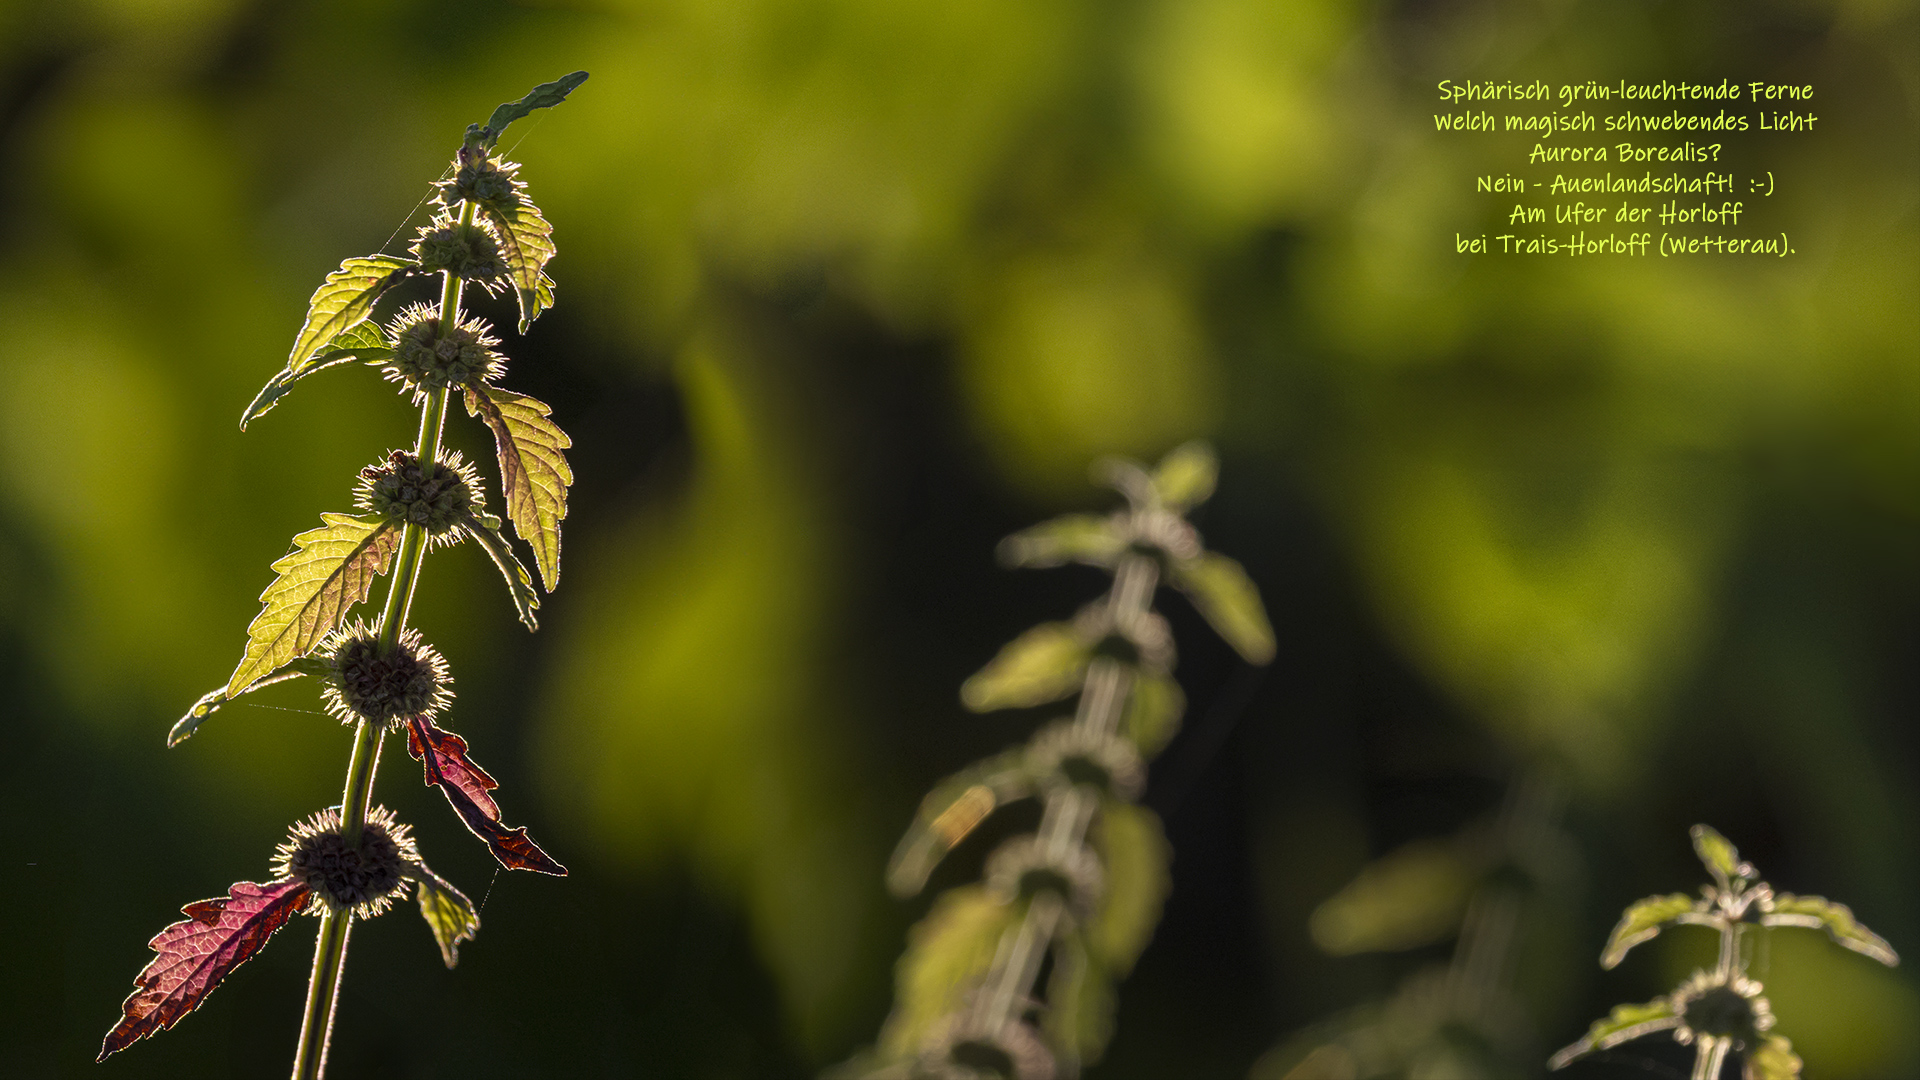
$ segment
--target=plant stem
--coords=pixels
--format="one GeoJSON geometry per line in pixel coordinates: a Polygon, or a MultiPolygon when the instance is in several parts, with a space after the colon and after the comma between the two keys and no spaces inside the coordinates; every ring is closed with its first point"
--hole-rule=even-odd
{"type": "MultiPolygon", "coordinates": [[[[1033,897],[1019,925],[1006,931],[987,979],[988,990],[979,1000],[976,1024],[983,1034],[993,1037],[1022,1014],[1045,955],[1067,914],[1063,899],[1045,891],[1033,897]]],[[[1081,731],[1107,735],[1115,731],[1133,681],[1129,668],[1112,659],[1100,656],[1088,666],[1074,722],[1081,731]]],[[[1049,793],[1038,832],[1049,860],[1063,861],[1080,846],[1099,809],[1099,796],[1075,786],[1049,793]]],[[[1151,558],[1135,555],[1124,558],[1115,571],[1115,580],[1107,601],[1116,626],[1124,626],[1148,613],[1158,577],[1158,565],[1151,558]]]]}
{"type": "MultiPolygon", "coordinates": [[[[352,920],[352,911],[330,907],[321,917],[304,1016],[292,1074],[293,1080],[319,1080],[323,1075],[352,920]]],[[[385,727],[362,720],[357,724],[341,803],[342,837],[348,846],[357,847],[367,818],[385,727]]],[[[409,522],[403,528],[401,545],[392,570],[380,624],[379,645],[384,652],[393,648],[405,627],[428,537],[423,527],[409,522]]],[[[440,456],[442,430],[450,392],[443,386],[424,401],[414,455],[423,469],[431,470],[440,456]]],[[[438,323],[442,338],[458,323],[463,281],[450,271],[445,274],[438,323]]],[[[470,224],[474,213],[472,202],[461,204],[460,224],[470,224]]]]}

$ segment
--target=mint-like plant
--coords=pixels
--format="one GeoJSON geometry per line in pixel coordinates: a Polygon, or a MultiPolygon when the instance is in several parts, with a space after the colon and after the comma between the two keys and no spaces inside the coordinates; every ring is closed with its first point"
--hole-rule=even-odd
{"type": "Polygon", "coordinates": [[[1774,1030],[1775,1020],[1761,983],[1748,975],[1740,941],[1749,926],[1822,929],[1837,943],[1892,967],[1899,957],[1887,942],[1857,922],[1848,906],[1819,897],[1777,893],[1720,833],[1701,823],[1690,830],[1694,849],[1714,880],[1695,898],[1682,893],[1650,897],[1629,906],[1610,936],[1600,960],[1602,968],[1615,968],[1631,948],[1654,937],[1664,928],[1676,925],[1706,926],[1719,931],[1718,959],[1713,972],[1697,971],[1670,994],[1646,1003],[1617,1005],[1607,1017],[1592,1024],[1586,1036],[1556,1053],[1548,1064],[1556,1070],[1584,1056],[1645,1035],[1669,1031],[1676,1042],[1695,1046],[1692,1080],[1717,1080],[1729,1052],[1742,1053],[1748,1080],[1791,1080],[1800,1076],[1802,1064],[1788,1038],[1774,1030]]]}
{"type": "Polygon", "coordinates": [[[1129,506],[1108,516],[1068,515],[1006,538],[998,553],[1011,566],[1046,567],[1077,561],[1112,571],[1113,587],[1068,622],[1042,623],[1006,646],[961,688],[962,702],[974,712],[1043,705],[1078,695],[1077,713],[1046,725],[1029,742],[953,775],[928,795],[892,859],[887,882],[902,897],[920,892],[937,863],[996,809],[1031,796],[1044,800],[1039,830],[1004,841],[986,860],[985,883],[948,890],[914,931],[898,970],[896,1006],[874,1051],[848,1065],[847,1076],[1036,1079],[1071,1075],[1100,1055],[1110,1036],[1116,982],[1127,974],[1151,935],[1167,888],[1168,849],[1156,814],[1136,804],[1145,782],[1145,763],[1172,738],[1185,700],[1172,676],[1174,645],[1168,625],[1150,606],[1162,580],[1186,593],[1209,623],[1248,661],[1265,664],[1274,653],[1274,640],[1256,589],[1236,561],[1207,551],[1183,513],[1212,495],[1217,462],[1204,444],[1188,444],[1170,453],[1152,474],[1130,461],[1103,461],[1098,475],[1126,496],[1129,506]],[[1048,955],[1053,962],[1042,1005],[1032,997],[1048,955]]]}
{"type": "Polygon", "coordinates": [[[357,513],[323,513],[323,527],[296,535],[250,626],[244,656],[226,684],[200,698],[167,736],[177,746],[219,708],[253,689],[305,675],[319,679],[327,710],[355,728],[342,802],[296,825],[278,850],[269,883],[234,883],[226,896],[193,903],[148,944],[155,952],[103,1043],[101,1059],[179,1021],[298,912],[319,916],[318,940],[293,1076],[305,1080],[322,1076],[352,921],[378,915],[410,888],[449,968],[479,927],[479,914],[466,895],[427,868],[408,829],[370,799],[384,734],[404,729],[409,753],[504,867],[561,876],[567,872],[521,829],[504,826],[492,777],[468,756],[464,739],[434,723],[453,698],[447,663],[406,624],[424,552],[472,538],[502,572],[519,619],[532,631],[539,602],[532,580],[489,511],[476,469],[442,447],[443,420],[455,395],[495,436],[507,520],[530,549],[547,592],[559,581],[561,525],[572,475],[563,453],[571,444],[540,401],[498,386],[506,367],[487,322],[462,316],[463,288],[511,289],[518,298],[521,333],[554,301],[546,264],[555,253],[550,226],[517,177],[519,166],[493,153],[502,130],[534,110],[557,105],[588,76],[578,71],[497,108],[485,125],[470,125],[453,164],[435,188],[436,214],[404,257],[382,254],[346,260],[315,292],[288,361],[242,414],[243,429],[310,374],[351,362],[380,368],[422,410],[416,445],[363,468],[353,497],[357,513]],[[372,320],[376,302],[404,281],[441,276],[439,304],[413,303],[384,326],[372,320]],[[390,575],[385,604],[374,622],[345,620],[380,575],[390,575]]]}

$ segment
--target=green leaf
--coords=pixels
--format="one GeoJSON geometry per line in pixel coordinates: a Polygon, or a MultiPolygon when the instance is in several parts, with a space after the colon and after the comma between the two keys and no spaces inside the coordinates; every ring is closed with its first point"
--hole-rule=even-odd
{"type": "Polygon", "coordinates": [[[267,383],[243,413],[240,424],[242,431],[252,421],[276,405],[279,399],[289,392],[295,382],[311,374],[355,360],[380,361],[392,358],[393,350],[384,332],[376,323],[368,319],[335,336],[328,347],[315,356],[297,372],[292,367],[284,368],[267,383]]]}
{"type": "Polygon", "coordinates": [[[522,193],[511,205],[489,202],[478,203],[481,213],[493,224],[501,253],[516,289],[520,311],[519,332],[524,335],[541,312],[552,305],[552,282],[544,272],[545,265],[556,253],[551,226],[537,207],[522,193]]]}
{"type": "Polygon", "coordinates": [[[367,598],[374,578],[385,571],[400,542],[401,531],[379,517],[324,513],[323,527],[294,536],[295,550],[271,565],[280,576],[260,595],[265,607],[249,626],[247,652],[226,686],[229,699],[282,666],[307,653],[343,621],[348,609],[367,598]]]}
{"type": "Polygon", "coordinates": [[[967,994],[990,969],[1003,933],[1013,926],[1025,908],[1000,901],[980,886],[967,886],[942,893],[927,916],[910,931],[908,948],[896,966],[896,1004],[881,1033],[881,1045],[890,1056],[906,1057],[918,1052],[929,1034],[964,1004],[967,994]]]}
{"type": "Polygon", "coordinates": [[[890,861],[887,877],[889,888],[899,897],[917,894],[939,862],[997,808],[1033,794],[1032,778],[1024,767],[1025,751],[1017,749],[980,762],[942,781],[923,799],[915,818],[890,861]]]}
{"type": "Polygon", "coordinates": [[[388,255],[375,255],[345,260],[339,269],[331,273],[311,297],[307,318],[297,337],[286,366],[288,372],[296,377],[327,347],[339,336],[371,315],[374,305],[382,294],[416,270],[418,265],[412,260],[388,255]]]}
{"type": "MultiPolygon", "coordinates": [[[[192,735],[203,722],[232,699],[227,687],[223,685],[199,698],[189,710],[169,731],[166,745],[170,748],[178,745],[192,735]]],[[[258,689],[304,675],[324,673],[325,665],[316,659],[303,657],[295,659],[279,669],[250,683],[243,693],[258,689]]]]}
{"type": "Polygon", "coordinates": [[[1170,452],[1155,470],[1152,479],[1153,486],[1162,504],[1177,514],[1208,499],[1214,491],[1217,478],[1217,460],[1211,448],[1204,442],[1195,441],[1183,445],[1170,452]]]}
{"type": "Polygon", "coordinates": [[[1091,647],[1077,636],[1071,623],[1053,622],[1034,627],[1002,648],[986,666],[963,683],[960,696],[968,709],[979,712],[1044,704],[1069,696],[1078,690],[1091,656],[1091,647]]]}
{"type": "Polygon", "coordinates": [[[1186,704],[1183,691],[1173,678],[1135,669],[1131,691],[1122,718],[1120,731],[1132,741],[1143,759],[1149,759],[1161,751],[1177,732],[1186,704]]]}
{"type": "Polygon", "coordinates": [[[1263,664],[1272,660],[1275,650],[1275,639],[1256,588],[1239,563],[1229,557],[1204,552],[1196,558],[1176,561],[1172,567],[1172,583],[1186,593],[1211,626],[1250,663],[1263,664]]]}
{"type": "Polygon", "coordinates": [[[1790,1040],[1782,1035],[1768,1034],[1760,1048],[1746,1055],[1744,1080],[1800,1080],[1803,1062],[1793,1051],[1790,1040]]]}
{"type": "Polygon", "coordinates": [[[1114,565],[1127,546],[1125,539],[1116,531],[1109,517],[1085,514],[1070,514],[1049,521],[1006,537],[996,548],[1000,561],[1008,566],[1049,567],[1077,562],[1106,567],[1114,565]]]}
{"type": "Polygon", "coordinates": [[[532,397],[486,385],[469,386],[464,397],[469,414],[483,419],[494,433],[508,515],[517,534],[532,547],[545,591],[553,592],[560,574],[561,524],[567,513],[566,497],[573,475],[564,455],[572,440],[549,419],[550,407],[532,397]]]}
{"type": "Polygon", "coordinates": [[[452,969],[457,965],[457,952],[460,942],[473,940],[480,926],[479,915],[471,901],[458,889],[420,863],[405,863],[402,874],[413,881],[422,916],[432,932],[447,968],[452,969]]]}
{"type": "Polygon", "coordinates": [[[1605,1049],[1644,1035],[1677,1027],[1682,1019],[1674,1010],[1669,999],[1662,998],[1643,1004],[1624,1004],[1616,1006],[1607,1018],[1594,1022],[1585,1037],[1557,1052],[1549,1061],[1549,1069],[1557,1070],[1589,1053],[1605,1049]]]}
{"type": "Polygon", "coordinates": [[[496,143],[500,135],[508,125],[537,109],[557,106],[576,88],[589,78],[587,71],[576,71],[552,82],[540,84],[518,101],[500,104],[492,114],[486,124],[486,144],[490,147],[496,143]]]}
{"type": "Polygon", "coordinates": [[[1059,1074],[1076,1076],[1080,1068],[1098,1061],[1112,1035],[1116,1002],[1112,978],[1091,957],[1080,934],[1066,934],[1054,946],[1054,967],[1047,987],[1044,1029],[1058,1058],[1059,1074]]]}
{"type": "Polygon", "coordinates": [[[1717,831],[1704,824],[1696,824],[1690,831],[1695,852],[1702,862],[1724,889],[1733,877],[1745,876],[1736,847],[1717,831]]]}
{"type": "Polygon", "coordinates": [[[1481,876],[1482,867],[1462,855],[1458,844],[1422,839],[1403,846],[1364,867],[1354,880],[1314,910],[1309,924],[1313,942],[1327,954],[1337,956],[1410,949],[1452,937],[1458,930],[1471,895],[1481,876]]]}
{"type": "Polygon", "coordinates": [[[1897,966],[1899,958],[1888,942],[1857,922],[1849,906],[1817,896],[1799,896],[1783,892],[1774,898],[1771,912],[1761,916],[1760,921],[1763,925],[1824,929],[1836,943],[1874,959],[1888,966],[1897,966]]]}
{"type": "Polygon", "coordinates": [[[473,519],[467,531],[491,558],[505,580],[520,621],[531,631],[539,629],[534,612],[541,606],[529,574],[499,531],[499,520],[488,515],[484,519],[477,516],[473,519]]]}
{"type": "Polygon", "coordinates": [[[1105,868],[1105,892],[1086,929],[1086,940],[1093,959],[1117,978],[1125,976],[1150,939],[1171,886],[1168,867],[1171,853],[1158,817],[1150,809],[1106,798],[1092,840],[1105,868]]]}
{"type": "Polygon", "coordinates": [[[1697,899],[1681,893],[1645,898],[1629,906],[1611,933],[1600,960],[1603,969],[1611,969],[1618,965],[1631,948],[1653,938],[1667,925],[1682,915],[1695,911],[1697,899]]]}

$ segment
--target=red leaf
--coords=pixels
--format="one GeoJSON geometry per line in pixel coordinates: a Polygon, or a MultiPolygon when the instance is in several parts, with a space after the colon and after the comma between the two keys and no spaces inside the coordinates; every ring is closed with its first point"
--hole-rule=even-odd
{"type": "Polygon", "coordinates": [[[194,1009],[230,973],[264,947],[268,940],[306,902],[310,890],[304,882],[284,881],[263,885],[243,881],[232,886],[228,897],[197,901],[181,909],[190,918],[170,925],[148,942],[157,955],[136,979],[137,989],[123,1002],[123,1017],[106,1036],[99,1060],[177,1022],[194,1009]]]}
{"type": "Polygon", "coordinates": [[[438,786],[471,831],[487,843],[497,860],[509,869],[521,869],[565,877],[568,870],[541,850],[530,838],[526,828],[508,829],[500,821],[500,810],[489,792],[499,786],[495,780],[466,756],[467,743],[456,734],[439,729],[423,715],[409,719],[408,750],[415,759],[423,762],[426,784],[438,786]]]}

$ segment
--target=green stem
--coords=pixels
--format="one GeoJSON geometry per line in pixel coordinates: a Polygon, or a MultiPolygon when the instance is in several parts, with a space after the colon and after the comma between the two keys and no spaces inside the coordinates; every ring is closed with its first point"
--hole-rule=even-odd
{"type": "MultiPolygon", "coordinates": [[[[322,914],[303,1022],[292,1075],[293,1080],[319,1080],[323,1075],[352,920],[351,910],[331,908],[322,914]]],[[[349,846],[357,846],[370,809],[372,792],[385,726],[361,722],[357,725],[341,803],[342,837],[349,846]]],[[[401,546],[392,570],[380,625],[380,644],[383,651],[394,647],[406,625],[428,537],[423,527],[409,523],[403,527],[401,546]]],[[[424,401],[415,452],[422,469],[431,469],[439,459],[450,390],[442,386],[424,401]]],[[[443,338],[458,322],[462,290],[462,280],[449,271],[445,276],[438,322],[443,338]]],[[[473,203],[462,203],[460,224],[472,223],[473,203]]]]}

